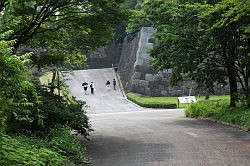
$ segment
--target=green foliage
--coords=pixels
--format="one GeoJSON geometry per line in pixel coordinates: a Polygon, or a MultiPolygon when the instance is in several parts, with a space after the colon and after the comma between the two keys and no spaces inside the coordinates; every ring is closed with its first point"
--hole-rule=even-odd
{"type": "Polygon", "coordinates": [[[131,93],[127,93],[126,95],[128,99],[137,104],[140,106],[150,108],[162,108],[173,109],[177,107],[177,105],[173,102],[174,103],[165,102],[167,101],[163,102],[148,100],[144,100],[147,98],[143,98],[135,95],[136,94],[131,93]]]}
{"type": "Polygon", "coordinates": [[[59,50],[67,50],[80,52],[80,50],[87,50],[94,49],[108,42],[114,34],[113,28],[125,21],[128,13],[119,7],[120,0],[112,0],[108,1],[102,0],[97,1],[85,0],[73,1],[75,0],[64,0],[60,1],[48,0],[42,0],[38,1],[32,0],[25,0],[23,1],[13,0],[13,3],[7,4],[2,16],[0,16],[1,23],[0,32],[4,32],[8,29],[12,29],[14,31],[12,35],[7,38],[7,40],[16,39],[15,48],[24,44],[32,48],[47,47],[55,52],[59,50]]]}
{"type": "Polygon", "coordinates": [[[124,1],[120,6],[124,9],[134,9],[137,3],[137,0],[124,0],[124,1]]]}
{"type": "Polygon", "coordinates": [[[111,40],[115,33],[114,29],[125,22],[130,14],[130,13],[122,9],[119,5],[122,1],[118,0],[101,0],[97,1],[87,0],[81,0],[77,1],[73,0],[63,0],[59,1],[49,0],[42,0],[38,1],[34,0],[14,0],[10,3],[6,0],[0,3],[0,33],[4,33],[11,28],[13,32],[9,36],[1,37],[0,38],[8,41],[15,40],[13,44],[14,50],[18,55],[26,52],[33,51],[32,60],[33,63],[39,70],[43,67],[50,67],[54,65],[58,68],[66,65],[70,67],[85,67],[86,63],[86,59],[85,55],[87,51],[95,49],[106,44],[111,40]]]}
{"type": "Polygon", "coordinates": [[[231,124],[242,126],[246,128],[248,130],[250,130],[250,110],[240,104],[238,107],[231,108],[227,107],[229,106],[229,102],[224,100],[220,100],[218,101],[205,101],[201,102],[193,103],[185,110],[185,113],[187,117],[195,117],[195,118],[199,117],[210,118],[221,121],[230,123],[231,124]]]}
{"type": "Polygon", "coordinates": [[[50,149],[50,150],[59,154],[69,161],[73,162],[74,163],[85,163],[89,161],[83,156],[83,155],[86,150],[85,148],[80,145],[77,139],[74,135],[71,135],[70,131],[71,130],[67,127],[58,126],[53,129],[48,130],[48,132],[44,133],[43,137],[38,137],[35,135],[25,136],[23,135],[15,136],[16,140],[17,139],[22,143],[27,143],[27,142],[38,149],[43,148],[50,149]]]}
{"type": "MultiPolygon", "coordinates": [[[[57,125],[69,126],[69,127],[77,132],[87,138],[89,136],[89,132],[92,131],[88,118],[85,111],[83,109],[84,102],[71,99],[75,102],[70,103],[63,99],[63,97],[47,92],[45,89],[41,89],[40,95],[42,96],[41,100],[41,104],[39,105],[39,109],[44,111],[44,113],[43,128],[40,128],[40,130],[44,130],[47,128],[52,128],[57,125]]],[[[35,127],[34,125],[32,129],[36,128],[35,127]]]]}
{"type": "Polygon", "coordinates": [[[185,112],[187,117],[198,117],[200,116],[205,117],[209,117],[216,113],[217,111],[222,109],[228,107],[228,102],[225,102],[225,100],[220,100],[218,101],[202,101],[195,103],[191,103],[189,107],[187,108],[185,112]]]}
{"type": "Polygon", "coordinates": [[[21,142],[18,140],[2,134],[0,136],[0,143],[1,147],[0,152],[0,159],[1,157],[0,164],[3,165],[7,166],[14,165],[20,165],[35,166],[33,165],[42,166],[61,166],[66,160],[67,159],[57,153],[50,150],[51,149],[43,148],[36,148],[27,142],[21,142]]]}
{"type": "Polygon", "coordinates": [[[78,163],[87,163],[88,161],[88,159],[83,156],[83,155],[86,150],[83,146],[80,145],[76,137],[75,136],[70,134],[70,128],[66,127],[62,128],[63,127],[58,127],[56,128],[51,130],[46,138],[50,138],[49,140],[49,144],[48,141],[45,145],[49,148],[54,150],[52,151],[55,151],[60,154],[67,157],[71,162],[78,163]]]}
{"type": "Polygon", "coordinates": [[[224,85],[228,79],[232,96],[230,105],[234,106],[237,99],[237,79],[241,85],[242,88],[248,98],[250,92],[248,83],[249,75],[249,69],[250,63],[248,54],[249,46],[249,33],[247,30],[249,26],[249,16],[250,3],[246,0],[233,0],[211,1],[196,3],[200,1],[185,0],[181,1],[175,0],[171,1],[159,0],[143,1],[141,11],[149,22],[151,22],[156,30],[154,35],[157,39],[157,44],[151,52],[151,56],[155,59],[151,63],[157,70],[172,69],[173,73],[171,79],[171,83],[175,85],[186,77],[196,81],[199,88],[208,89],[211,93],[215,85],[221,84],[224,85]]]}
{"type": "MultiPolygon", "coordinates": [[[[0,78],[1,76],[0,83],[0,101],[2,101],[0,104],[0,117],[2,126],[1,127],[2,131],[6,129],[8,130],[17,124],[22,126],[27,125],[34,121],[39,122],[42,118],[40,113],[36,106],[39,102],[38,95],[34,86],[30,81],[28,74],[28,69],[24,64],[27,60],[23,57],[16,57],[11,54],[12,48],[9,46],[15,42],[11,41],[9,42],[1,40],[0,43],[0,78]],[[21,59],[24,58],[24,61],[21,59]]],[[[9,35],[10,34],[5,34],[2,36],[9,35]]],[[[41,125],[40,123],[36,125],[41,125]]]]}
{"type": "MultiPolygon", "coordinates": [[[[62,97],[47,92],[47,90],[35,87],[31,80],[27,67],[25,65],[29,59],[30,54],[19,57],[12,55],[12,48],[10,47],[15,41],[2,41],[0,43],[0,125],[0,133],[20,133],[30,135],[39,135],[42,139],[49,138],[45,141],[37,139],[37,142],[44,142],[43,146],[35,148],[34,146],[40,144],[29,144],[32,139],[27,137],[28,141],[20,143],[20,142],[7,136],[1,135],[1,146],[5,149],[0,149],[1,165],[62,165],[66,160],[66,158],[75,162],[86,162],[86,159],[82,155],[84,150],[78,143],[74,137],[70,135],[69,130],[72,129],[81,134],[87,138],[91,130],[88,118],[83,110],[83,103],[80,101],[72,100],[69,102],[62,99],[62,97]],[[57,128],[58,125],[69,126],[65,128],[57,128]],[[50,135],[44,134],[49,131],[50,135]]],[[[10,34],[6,33],[0,37],[3,37],[10,34]]]]}
{"type": "Polygon", "coordinates": [[[142,1],[140,0],[138,0],[136,5],[134,9],[132,10],[131,11],[131,15],[129,19],[128,24],[126,28],[126,32],[131,35],[133,36],[137,34],[135,33],[138,33],[142,27],[147,27],[152,25],[152,23],[146,18],[145,14],[142,9],[141,11],[142,6],[140,5],[142,5],[142,1]]]}

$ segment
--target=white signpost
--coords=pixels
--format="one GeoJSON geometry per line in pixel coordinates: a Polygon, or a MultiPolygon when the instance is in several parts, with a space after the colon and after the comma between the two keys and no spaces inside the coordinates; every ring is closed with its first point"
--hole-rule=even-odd
{"type": "Polygon", "coordinates": [[[197,101],[195,97],[196,96],[186,96],[184,97],[178,97],[178,107],[179,109],[179,104],[182,103],[189,103],[187,104],[194,102],[196,102],[197,101]]]}

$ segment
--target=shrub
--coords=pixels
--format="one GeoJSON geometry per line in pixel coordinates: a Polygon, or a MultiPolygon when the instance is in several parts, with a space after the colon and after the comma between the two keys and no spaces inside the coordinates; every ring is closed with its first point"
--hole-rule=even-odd
{"type": "Polygon", "coordinates": [[[228,106],[228,102],[224,100],[219,100],[215,101],[200,101],[196,103],[191,103],[189,107],[185,110],[186,116],[191,117],[200,117],[198,116],[206,117],[210,117],[215,115],[218,111],[219,110],[228,106]]]}
{"type": "Polygon", "coordinates": [[[66,101],[60,96],[54,94],[48,93],[45,89],[42,93],[42,102],[39,106],[39,110],[43,110],[44,114],[44,121],[43,119],[44,128],[52,128],[58,125],[69,126],[71,130],[72,129],[86,138],[89,136],[89,132],[92,131],[88,118],[85,111],[83,109],[84,104],[82,101],[78,100],[74,100],[74,102],[69,103],[66,101]]]}
{"type": "Polygon", "coordinates": [[[35,118],[40,118],[39,111],[36,106],[38,103],[38,96],[35,87],[31,82],[29,76],[28,68],[24,64],[25,61],[21,60],[28,57],[28,54],[20,57],[12,55],[12,49],[8,46],[13,45],[14,41],[1,41],[0,44],[0,120],[1,125],[0,130],[3,131],[7,130],[12,131],[16,130],[17,131],[23,126],[29,125],[31,122],[35,121],[40,122],[35,118]],[[37,116],[32,116],[35,114],[37,116]]]}
{"type": "Polygon", "coordinates": [[[185,113],[187,117],[200,117],[211,118],[217,120],[227,122],[236,125],[244,126],[247,130],[250,130],[250,109],[242,106],[240,106],[231,108],[227,106],[229,106],[229,102],[224,100],[220,100],[218,101],[205,101],[201,102],[193,103],[185,110],[185,113]]]}
{"type": "Polygon", "coordinates": [[[51,150],[54,152],[56,152],[62,156],[64,156],[69,161],[76,163],[87,163],[88,161],[83,155],[86,150],[84,147],[79,144],[79,142],[76,137],[70,134],[69,129],[68,127],[58,126],[53,129],[49,130],[43,137],[37,137],[36,135],[28,136],[20,135],[16,137],[20,142],[25,143],[29,142],[30,145],[34,146],[39,149],[42,148],[46,148],[51,150]]]}
{"type": "Polygon", "coordinates": [[[59,166],[64,165],[62,164],[66,162],[66,158],[65,158],[59,154],[50,150],[51,149],[43,148],[37,148],[27,143],[22,143],[16,139],[10,137],[6,135],[1,134],[0,137],[0,143],[1,147],[0,152],[1,159],[0,161],[0,165],[20,165],[35,166],[33,165],[40,166],[59,166]]]}
{"type": "Polygon", "coordinates": [[[71,161],[75,163],[87,163],[88,161],[83,155],[86,150],[83,146],[80,145],[76,137],[70,134],[69,129],[69,128],[62,127],[58,127],[56,128],[51,130],[47,138],[51,138],[47,146],[53,149],[57,152],[65,156],[71,161]]]}

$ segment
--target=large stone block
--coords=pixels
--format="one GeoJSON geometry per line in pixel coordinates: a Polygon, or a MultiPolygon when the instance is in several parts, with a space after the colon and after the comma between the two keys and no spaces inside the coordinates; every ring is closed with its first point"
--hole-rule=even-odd
{"type": "Polygon", "coordinates": [[[131,86],[134,87],[140,86],[140,82],[139,81],[141,80],[136,79],[138,80],[133,79],[135,80],[132,80],[132,82],[131,86]]]}
{"type": "Polygon", "coordinates": [[[166,96],[168,95],[168,91],[164,90],[162,92],[161,90],[161,95],[166,96]]]}
{"type": "Polygon", "coordinates": [[[135,67],[135,71],[138,72],[145,73],[145,72],[147,69],[147,67],[142,65],[136,65],[135,67]]]}
{"type": "Polygon", "coordinates": [[[164,88],[165,90],[164,85],[159,85],[159,89],[162,90],[164,90],[164,88]]]}
{"type": "Polygon", "coordinates": [[[153,74],[145,74],[145,80],[148,81],[153,81],[153,74]]]}
{"type": "Polygon", "coordinates": [[[146,88],[147,86],[148,88],[148,81],[144,80],[139,80],[139,85],[146,88]]]}
{"type": "Polygon", "coordinates": [[[144,94],[145,94],[145,87],[139,86],[132,86],[131,91],[135,93],[144,94]]]}
{"type": "Polygon", "coordinates": [[[133,76],[132,74],[132,79],[141,79],[141,77],[142,73],[140,72],[134,72],[133,76]]]}

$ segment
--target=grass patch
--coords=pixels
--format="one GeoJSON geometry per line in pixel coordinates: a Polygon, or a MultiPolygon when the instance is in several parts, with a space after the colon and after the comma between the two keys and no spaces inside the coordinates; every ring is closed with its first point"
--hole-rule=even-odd
{"type": "MultiPolygon", "coordinates": [[[[158,106],[160,107],[150,107],[153,108],[165,108],[158,105],[162,105],[175,104],[176,106],[178,105],[178,101],[177,97],[142,97],[137,95],[133,93],[126,93],[127,98],[132,101],[141,106],[146,105],[146,107],[149,106],[153,105],[154,106],[158,106]]],[[[221,95],[219,96],[211,95],[209,99],[211,101],[224,100],[228,100],[229,102],[230,96],[228,95],[221,95]]],[[[196,97],[197,101],[203,101],[205,100],[205,96],[199,96],[201,97],[196,97]]],[[[191,104],[180,104],[179,107],[182,108],[186,108],[191,104]]]]}
{"type": "Polygon", "coordinates": [[[136,95],[132,93],[127,93],[126,95],[128,99],[137,104],[143,107],[152,108],[165,108],[172,109],[177,107],[176,102],[174,102],[174,98],[165,99],[167,98],[165,97],[141,97],[136,95]]]}

